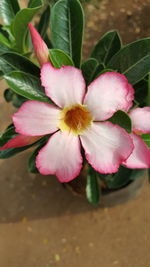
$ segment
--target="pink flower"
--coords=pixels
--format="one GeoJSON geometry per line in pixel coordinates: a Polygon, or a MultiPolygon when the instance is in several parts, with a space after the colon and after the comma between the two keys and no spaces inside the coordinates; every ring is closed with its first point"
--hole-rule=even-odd
{"type": "Polygon", "coordinates": [[[138,169],[150,168],[150,151],[148,147],[139,135],[141,134],[150,133],[150,107],[145,107],[143,108],[136,108],[132,110],[129,114],[130,118],[131,118],[132,122],[133,133],[130,135],[133,141],[134,145],[134,149],[132,153],[129,157],[124,163],[125,166],[129,168],[138,169]]]}
{"type": "Polygon", "coordinates": [[[133,94],[133,88],[129,85],[125,76],[118,73],[112,72],[103,74],[90,84],[86,93],[84,78],[80,70],[70,66],[64,66],[58,70],[49,63],[43,65],[41,72],[41,78],[42,84],[45,88],[45,93],[57,106],[46,103],[37,101],[27,101],[21,107],[13,116],[13,121],[17,132],[22,135],[31,136],[38,136],[52,134],[47,143],[40,151],[36,159],[36,165],[41,174],[47,175],[50,174],[55,174],[58,178],[60,182],[67,182],[78,176],[82,167],[82,162],[81,145],[85,152],[85,156],[87,160],[92,166],[96,170],[103,173],[112,173],[117,172],[119,165],[129,157],[133,150],[133,143],[130,136],[120,127],[109,122],[103,122],[108,119],[118,110],[122,110],[126,111],[132,106],[133,94]]]}
{"type": "Polygon", "coordinates": [[[39,62],[41,66],[45,63],[48,62],[49,62],[49,52],[48,48],[46,44],[43,40],[38,32],[33,26],[30,22],[28,26],[29,28],[31,37],[34,48],[34,51],[39,62]]]}

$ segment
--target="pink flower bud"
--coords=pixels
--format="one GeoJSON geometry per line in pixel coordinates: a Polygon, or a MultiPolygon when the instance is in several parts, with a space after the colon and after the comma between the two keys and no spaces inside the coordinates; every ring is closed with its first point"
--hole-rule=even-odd
{"type": "Polygon", "coordinates": [[[41,66],[45,63],[48,62],[49,62],[49,53],[47,45],[45,43],[38,32],[33,26],[30,22],[28,25],[30,32],[31,37],[34,49],[34,51],[39,62],[41,66]]]}

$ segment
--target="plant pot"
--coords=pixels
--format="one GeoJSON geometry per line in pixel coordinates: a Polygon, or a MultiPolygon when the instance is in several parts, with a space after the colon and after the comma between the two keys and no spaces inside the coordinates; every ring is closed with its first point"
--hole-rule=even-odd
{"type": "MultiPolygon", "coordinates": [[[[119,189],[110,189],[102,188],[102,192],[100,204],[101,207],[110,207],[122,204],[127,202],[128,201],[137,197],[141,191],[142,187],[144,183],[144,175],[141,175],[141,176],[134,180],[131,180],[128,184],[123,187],[119,189]]],[[[65,183],[65,187],[72,191],[75,195],[86,198],[86,181],[85,170],[83,170],[79,176],[74,180],[66,184],[65,183]]]]}

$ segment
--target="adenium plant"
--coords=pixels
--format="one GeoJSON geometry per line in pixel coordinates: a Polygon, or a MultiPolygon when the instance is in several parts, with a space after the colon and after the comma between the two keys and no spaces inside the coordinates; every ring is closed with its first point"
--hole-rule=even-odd
{"type": "Polygon", "coordinates": [[[44,175],[55,174],[60,182],[68,182],[79,176],[84,164],[88,164],[87,175],[87,185],[86,190],[88,200],[96,205],[99,201],[101,189],[98,184],[102,181],[106,187],[116,189],[120,188],[138,177],[144,169],[150,168],[150,152],[149,147],[150,141],[150,89],[148,85],[150,66],[150,38],[142,39],[122,47],[121,41],[117,31],[113,30],[107,33],[99,40],[88,59],[81,64],[81,58],[84,18],[82,8],[78,0],[60,0],[51,7],[51,16],[49,3],[44,6],[41,1],[29,1],[27,8],[20,10],[17,0],[15,0],[13,6],[8,0],[1,0],[0,7],[4,23],[0,30],[0,61],[1,77],[5,79],[9,87],[4,94],[6,101],[12,101],[19,109],[12,116],[12,123],[0,137],[0,158],[7,158],[32,146],[37,146],[29,160],[29,171],[34,172],[39,172],[44,175]],[[30,21],[39,10],[44,12],[35,28],[30,21]],[[31,44],[28,36],[30,32],[35,58],[31,53],[31,44]],[[50,36],[48,27],[50,23],[50,36]],[[8,8],[10,4],[12,12],[8,8]]]}

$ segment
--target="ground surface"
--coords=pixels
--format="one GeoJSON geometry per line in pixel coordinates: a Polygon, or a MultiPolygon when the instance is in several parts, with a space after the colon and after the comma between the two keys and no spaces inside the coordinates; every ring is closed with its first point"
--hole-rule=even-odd
{"type": "MultiPolygon", "coordinates": [[[[96,209],[91,207],[82,199],[72,196],[71,192],[65,190],[57,182],[55,178],[45,177],[38,175],[31,175],[26,171],[28,151],[17,156],[4,161],[0,160],[0,180],[1,184],[0,189],[0,267],[48,267],[52,266],[69,267],[150,267],[150,255],[149,251],[150,243],[150,188],[146,182],[140,196],[135,200],[123,205],[107,209],[96,209]]],[[[150,5],[149,1],[140,0],[136,1],[126,0],[115,0],[99,2],[94,0],[92,5],[91,3],[86,6],[87,21],[86,38],[87,40],[86,45],[85,56],[87,54],[91,46],[96,39],[107,30],[114,28],[118,28],[122,36],[125,43],[132,41],[140,37],[145,37],[150,35],[149,28],[149,23],[150,5]]],[[[0,130],[3,130],[10,120],[9,115],[15,110],[8,104],[4,103],[1,90],[0,107],[1,107],[0,118],[0,130]]]]}

